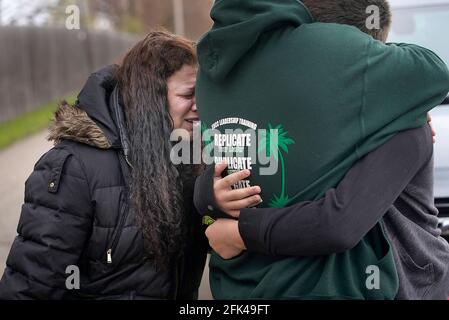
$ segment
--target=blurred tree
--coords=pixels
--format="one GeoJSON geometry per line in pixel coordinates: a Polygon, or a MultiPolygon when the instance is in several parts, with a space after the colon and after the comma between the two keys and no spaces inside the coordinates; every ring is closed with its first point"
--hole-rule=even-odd
{"type": "MultiPolygon", "coordinates": [[[[57,0],[55,3],[48,7],[49,17],[48,22],[47,20],[47,25],[62,27],[64,28],[67,17],[66,12],[66,8],[70,5],[79,5],[76,0],[57,0]]],[[[86,25],[87,23],[84,16],[85,15],[81,15],[81,22],[82,26],[86,25]]]]}
{"type": "Polygon", "coordinates": [[[185,29],[185,33],[188,37],[192,39],[197,40],[211,27],[212,23],[210,16],[210,12],[214,2],[214,0],[184,0],[184,13],[185,29]]]}
{"type": "Polygon", "coordinates": [[[101,16],[105,19],[108,19],[115,29],[125,32],[132,33],[142,33],[144,29],[143,21],[138,15],[136,8],[136,0],[89,0],[89,6],[91,11],[96,17],[101,16]]]}
{"type": "Polygon", "coordinates": [[[173,32],[179,33],[196,40],[209,29],[212,23],[210,16],[210,10],[213,4],[214,0],[173,0],[169,1],[165,0],[136,0],[140,9],[140,15],[145,25],[146,29],[162,26],[173,32]]]}
{"type": "Polygon", "coordinates": [[[76,5],[80,7],[82,24],[83,28],[107,29],[111,29],[131,33],[140,33],[144,32],[144,24],[139,12],[136,8],[140,0],[57,0],[55,5],[50,9],[51,13],[51,19],[50,24],[60,26],[64,24],[66,17],[65,12],[65,8],[70,5],[76,5]]]}
{"type": "MultiPolygon", "coordinates": [[[[142,34],[153,28],[164,27],[170,31],[185,35],[190,38],[197,39],[208,29],[211,24],[209,12],[214,0],[41,0],[31,11],[20,13],[20,22],[29,20],[27,24],[34,24],[33,16],[45,14],[46,19],[39,23],[53,26],[64,27],[67,18],[66,9],[68,5],[77,5],[81,12],[81,28],[86,29],[92,29],[115,30],[130,33],[142,34]]],[[[14,19],[8,24],[15,24],[14,19]]],[[[26,2],[27,0],[16,0],[26,2]]],[[[5,3],[2,8],[5,10],[5,3]]],[[[1,4],[5,0],[0,0],[1,4]]]]}
{"type": "Polygon", "coordinates": [[[98,13],[103,13],[109,18],[116,29],[125,32],[140,33],[144,33],[153,28],[163,27],[173,32],[183,34],[193,39],[198,39],[203,33],[207,31],[211,24],[209,13],[214,1],[212,0],[89,0],[89,6],[92,14],[98,16],[98,13]]]}

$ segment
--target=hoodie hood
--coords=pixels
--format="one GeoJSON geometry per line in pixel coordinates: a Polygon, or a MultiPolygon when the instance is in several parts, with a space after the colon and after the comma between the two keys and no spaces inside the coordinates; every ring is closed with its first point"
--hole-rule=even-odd
{"type": "Polygon", "coordinates": [[[313,22],[312,16],[304,4],[298,0],[217,0],[212,8],[211,17],[214,22],[212,29],[203,37],[198,46],[199,63],[202,71],[213,81],[222,81],[230,72],[239,60],[254,46],[261,35],[269,30],[276,29],[282,26],[289,25],[296,27],[313,22]]]}
{"type": "Polygon", "coordinates": [[[54,141],[58,143],[62,140],[70,140],[96,147],[102,149],[123,149],[125,156],[129,151],[129,142],[125,128],[125,119],[116,79],[117,65],[111,65],[91,75],[79,95],[75,106],[71,106],[64,102],[56,112],[54,121],[50,128],[49,140],[54,141]]]}

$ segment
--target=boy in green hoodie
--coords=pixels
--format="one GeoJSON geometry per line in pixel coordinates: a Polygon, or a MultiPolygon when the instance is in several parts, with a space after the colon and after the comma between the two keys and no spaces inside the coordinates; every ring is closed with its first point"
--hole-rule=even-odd
{"type": "MultiPolygon", "coordinates": [[[[237,169],[245,163],[252,171],[252,176],[244,185],[262,185],[262,198],[269,207],[284,207],[298,202],[319,199],[327,189],[335,187],[354,163],[366,154],[382,145],[398,132],[425,125],[427,112],[443,100],[449,89],[449,74],[443,62],[430,51],[414,45],[386,45],[355,28],[345,25],[326,23],[313,23],[312,15],[302,3],[294,0],[270,1],[246,1],[222,0],[215,3],[212,13],[215,25],[199,44],[200,70],[197,87],[197,98],[201,118],[215,130],[213,145],[218,148],[230,146],[236,140],[229,130],[255,128],[276,129],[278,149],[273,147],[272,139],[247,138],[246,147],[252,146],[251,140],[269,156],[279,159],[279,171],[275,174],[262,176],[260,162],[250,157],[225,157],[233,163],[231,169],[237,169]]],[[[357,246],[343,253],[314,258],[272,257],[248,252],[228,262],[213,254],[211,262],[211,285],[215,298],[288,298],[313,298],[392,299],[398,292],[398,281],[389,240],[380,221],[357,246]],[[381,270],[382,290],[369,290],[366,286],[366,268],[375,265],[381,270]]]]}

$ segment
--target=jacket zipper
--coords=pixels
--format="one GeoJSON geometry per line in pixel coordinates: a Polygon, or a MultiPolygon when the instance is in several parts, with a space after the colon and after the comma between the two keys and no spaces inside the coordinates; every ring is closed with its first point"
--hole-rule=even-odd
{"type": "MultiPolygon", "coordinates": [[[[110,265],[114,262],[112,258],[119,241],[122,233],[123,233],[123,227],[126,221],[129,212],[127,204],[128,204],[128,191],[126,185],[125,187],[125,193],[126,197],[121,207],[119,214],[123,213],[120,218],[119,224],[117,227],[117,231],[113,238],[110,246],[108,246],[106,261],[108,262],[106,263],[110,265]]],[[[125,159],[126,163],[123,165],[127,165],[131,166],[127,157],[125,155],[125,159]]],[[[126,178],[125,180],[125,186],[126,184],[126,178]]],[[[123,163],[122,161],[119,162],[123,163]]],[[[121,157],[121,155],[118,156],[121,157]]]]}
{"type": "Polygon", "coordinates": [[[108,264],[112,264],[112,249],[109,249],[107,252],[107,262],[108,264]]]}
{"type": "MultiPolygon", "coordinates": [[[[127,208],[126,204],[123,204],[122,203],[121,210],[122,214],[118,225],[117,227],[117,231],[112,240],[110,246],[108,246],[107,255],[107,264],[111,264],[113,263],[112,256],[115,251],[116,248],[119,240],[123,231],[123,227],[125,222],[128,215],[127,208]]],[[[128,200],[125,199],[124,203],[128,200]]]]}

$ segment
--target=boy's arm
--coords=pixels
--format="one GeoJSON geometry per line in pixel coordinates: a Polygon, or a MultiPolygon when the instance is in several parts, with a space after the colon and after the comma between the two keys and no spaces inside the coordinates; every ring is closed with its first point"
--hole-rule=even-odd
{"type": "Polygon", "coordinates": [[[362,139],[372,139],[382,141],[383,138],[400,131],[420,127],[426,123],[427,113],[442,102],[449,92],[449,71],[445,63],[433,52],[420,46],[409,44],[385,44],[372,40],[367,45],[367,64],[364,79],[364,91],[362,95],[361,125],[362,139]]]}
{"type": "MultiPolygon", "coordinates": [[[[429,126],[400,133],[382,146],[359,161],[348,173],[336,188],[328,191],[322,200],[299,203],[290,207],[278,209],[242,209],[239,222],[231,221],[223,224],[223,230],[215,227],[214,234],[210,231],[208,236],[233,242],[229,247],[241,247],[237,239],[241,236],[247,250],[264,254],[298,256],[324,255],[346,251],[356,245],[368,233],[387,211],[417,172],[430,158],[433,150],[432,145],[431,130],[429,126]],[[220,236],[221,232],[226,232],[227,236],[220,236]]],[[[214,192],[198,189],[202,194],[214,192]]]]}
{"type": "Polygon", "coordinates": [[[323,199],[313,202],[301,203],[291,207],[282,209],[261,209],[255,210],[247,209],[241,211],[239,226],[240,232],[248,249],[254,251],[277,255],[322,255],[346,251],[356,246],[359,242],[383,216],[419,170],[431,157],[433,150],[430,126],[420,128],[400,133],[355,164],[336,188],[328,191],[323,199]]]}

